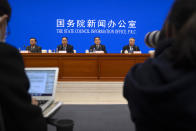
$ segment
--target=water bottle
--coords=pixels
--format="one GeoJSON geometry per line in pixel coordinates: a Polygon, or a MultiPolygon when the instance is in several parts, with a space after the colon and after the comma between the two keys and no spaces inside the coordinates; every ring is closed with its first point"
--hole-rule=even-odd
{"type": "Polygon", "coordinates": [[[93,53],[96,53],[96,49],[94,47],[93,49],[93,53]]]}
{"type": "Polygon", "coordinates": [[[129,53],[133,53],[133,49],[134,48],[130,47],[129,53]]]}

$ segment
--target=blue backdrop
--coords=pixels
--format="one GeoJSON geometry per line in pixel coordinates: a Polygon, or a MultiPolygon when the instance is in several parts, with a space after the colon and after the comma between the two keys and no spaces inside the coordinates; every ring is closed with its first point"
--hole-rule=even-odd
{"type": "Polygon", "coordinates": [[[30,37],[36,37],[40,46],[44,49],[56,49],[57,45],[61,44],[61,37],[66,35],[69,39],[69,43],[72,44],[77,51],[77,53],[84,53],[86,49],[89,49],[90,45],[94,44],[94,36],[100,36],[101,38],[102,44],[106,45],[108,53],[119,53],[123,46],[127,44],[130,37],[134,37],[136,40],[136,45],[138,45],[143,53],[147,53],[149,49],[144,43],[144,37],[147,32],[155,30],[160,30],[165,19],[174,0],[9,0],[12,7],[12,17],[9,26],[11,34],[8,36],[7,41],[18,48],[21,48],[28,45],[30,37]]]}

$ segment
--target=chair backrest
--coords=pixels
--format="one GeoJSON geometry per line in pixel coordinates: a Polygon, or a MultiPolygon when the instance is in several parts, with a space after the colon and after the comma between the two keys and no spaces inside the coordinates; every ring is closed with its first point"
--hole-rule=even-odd
{"type": "Polygon", "coordinates": [[[5,131],[5,126],[3,116],[1,105],[0,106],[0,131],[5,131]]]}

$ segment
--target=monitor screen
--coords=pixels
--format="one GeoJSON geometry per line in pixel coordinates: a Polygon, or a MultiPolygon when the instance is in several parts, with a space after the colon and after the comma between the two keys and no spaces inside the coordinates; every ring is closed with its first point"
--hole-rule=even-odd
{"type": "Polygon", "coordinates": [[[52,96],[53,91],[55,82],[55,76],[56,70],[28,70],[27,68],[26,73],[30,83],[30,87],[29,92],[32,96],[52,96]]]}

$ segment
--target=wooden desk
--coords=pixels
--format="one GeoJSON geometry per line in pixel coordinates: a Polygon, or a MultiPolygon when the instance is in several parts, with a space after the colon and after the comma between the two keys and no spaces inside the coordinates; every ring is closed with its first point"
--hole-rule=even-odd
{"type": "Polygon", "coordinates": [[[22,54],[24,59],[25,67],[59,67],[59,81],[123,81],[125,76],[131,67],[137,63],[141,63],[145,61],[146,59],[150,57],[150,55],[148,54],[60,54],[56,53],[38,54],[29,53],[27,54],[22,54]]]}

